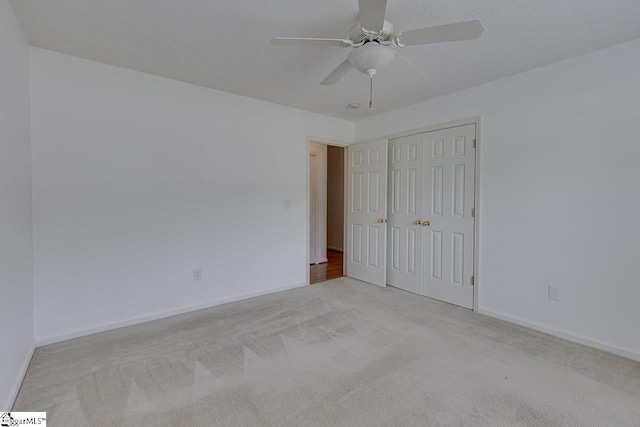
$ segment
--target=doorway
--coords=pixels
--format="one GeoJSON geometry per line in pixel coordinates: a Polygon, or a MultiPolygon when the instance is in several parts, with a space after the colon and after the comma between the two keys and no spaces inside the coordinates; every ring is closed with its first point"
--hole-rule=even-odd
{"type": "Polygon", "coordinates": [[[344,247],[345,199],[345,147],[336,146],[312,141],[309,145],[309,278],[311,284],[318,283],[344,276],[344,261],[343,257],[344,247]]]}

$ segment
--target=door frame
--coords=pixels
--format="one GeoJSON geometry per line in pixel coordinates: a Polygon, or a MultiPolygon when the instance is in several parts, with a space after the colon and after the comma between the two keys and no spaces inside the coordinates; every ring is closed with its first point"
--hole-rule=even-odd
{"type": "MultiPolygon", "coordinates": [[[[343,217],[343,251],[346,251],[346,242],[347,204],[347,172],[346,149],[351,143],[307,135],[306,142],[305,156],[306,186],[305,190],[306,196],[306,215],[305,219],[306,227],[306,235],[305,239],[306,243],[306,285],[310,285],[310,230],[309,219],[311,208],[310,175],[310,164],[309,160],[310,152],[310,143],[314,143],[340,147],[345,149],[344,173],[344,195],[343,206],[344,210],[343,217]]],[[[343,255],[343,275],[346,274],[346,259],[343,255]]]]}
{"type": "Polygon", "coordinates": [[[480,228],[481,208],[480,204],[481,180],[481,149],[482,145],[481,136],[481,116],[475,116],[458,120],[436,124],[428,126],[376,137],[377,138],[361,142],[369,142],[381,139],[392,139],[451,128],[474,124],[476,128],[475,172],[474,195],[475,214],[474,219],[474,265],[473,269],[474,281],[474,296],[473,311],[478,311],[479,292],[481,280],[480,257],[480,241],[481,237],[480,228]]]}
{"type": "Polygon", "coordinates": [[[319,176],[320,172],[319,170],[321,162],[319,161],[320,153],[314,151],[310,151],[309,160],[310,164],[309,175],[310,207],[309,212],[309,254],[310,252],[309,261],[310,265],[318,264],[318,219],[319,207],[318,209],[320,195],[319,176]],[[315,176],[313,176],[313,170],[311,167],[315,158],[315,176]]]}

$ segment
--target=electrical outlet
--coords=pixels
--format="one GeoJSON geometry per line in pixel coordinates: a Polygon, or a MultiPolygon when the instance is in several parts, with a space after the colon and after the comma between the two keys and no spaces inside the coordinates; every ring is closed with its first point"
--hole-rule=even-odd
{"type": "Polygon", "coordinates": [[[201,268],[197,268],[193,270],[193,281],[198,281],[202,280],[202,272],[201,268]]]}
{"type": "Polygon", "coordinates": [[[548,290],[548,299],[556,301],[560,301],[560,288],[556,286],[549,285],[548,290]]]}

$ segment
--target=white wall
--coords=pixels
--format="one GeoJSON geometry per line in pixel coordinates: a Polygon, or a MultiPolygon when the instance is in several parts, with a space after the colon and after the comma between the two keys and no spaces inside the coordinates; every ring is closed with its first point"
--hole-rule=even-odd
{"type": "MultiPolygon", "coordinates": [[[[310,187],[310,209],[315,206],[315,215],[310,214],[311,221],[315,222],[315,224],[310,224],[310,245],[315,245],[315,259],[310,259],[310,263],[318,264],[319,263],[327,262],[327,145],[318,143],[309,142],[309,151],[310,155],[314,154],[317,158],[317,164],[316,189],[312,184],[310,187]],[[312,238],[315,233],[315,239],[312,238]],[[315,203],[311,202],[314,199],[315,203]]],[[[313,254],[314,252],[310,247],[310,253],[313,254]]],[[[310,183],[314,183],[310,176],[310,183]]]]}
{"type": "Polygon", "coordinates": [[[9,2],[1,0],[0,5],[0,299],[2,307],[0,314],[0,341],[2,345],[0,352],[0,411],[10,409],[33,351],[34,345],[33,316],[32,257],[31,164],[29,92],[29,53],[28,46],[9,2]]]}
{"type": "Polygon", "coordinates": [[[356,140],[363,141],[417,128],[474,116],[481,116],[481,187],[479,207],[480,238],[479,307],[481,311],[636,358],[640,358],[640,292],[638,262],[640,251],[640,189],[640,39],[588,55],[507,78],[356,123],[356,140]],[[561,286],[561,302],[547,300],[547,288],[551,284],[561,286]]]}
{"type": "Polygon", "coordinates": [[[344,157],[345,149],[342,147],[328,146],[327,157],[327,247],[334,250],[342,251],[344,243],[344,157]]]}
{"type": "Polygon", "coordinates": [[[350,142],[353,137],[353,123],[34,48],[31,52],[34,207],[34,270],[36,339],[42,343],[153,317],[236,298],[304,284],[307,276],[306,243],[307,135],[350,142]],[[203,281],[192,281],[192,269],[202,267],[203,281]],[[292,209],[284,210],[286,198],[292,199],[292,209]]]}

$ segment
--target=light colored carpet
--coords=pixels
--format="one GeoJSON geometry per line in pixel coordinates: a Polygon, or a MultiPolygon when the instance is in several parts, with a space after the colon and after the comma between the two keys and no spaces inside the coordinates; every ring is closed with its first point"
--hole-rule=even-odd
{"type": "Polygon", "coordinates": [[[491,319],[460,308],[390,288],[382,289],[344,277],[328,282],[38,348],[13,410],[47,411],[50,426],[473,426],[640,426],[640,364],[625,359],[491,319]]]}

